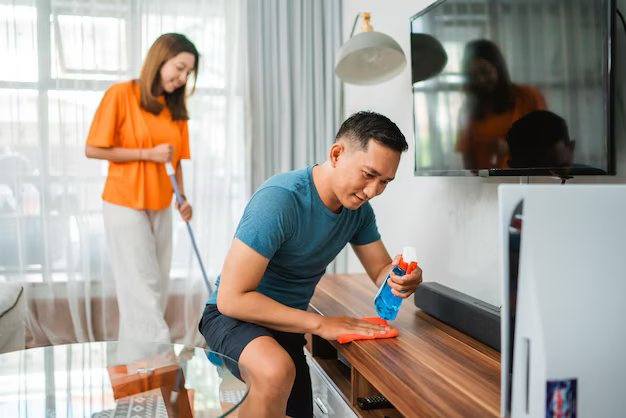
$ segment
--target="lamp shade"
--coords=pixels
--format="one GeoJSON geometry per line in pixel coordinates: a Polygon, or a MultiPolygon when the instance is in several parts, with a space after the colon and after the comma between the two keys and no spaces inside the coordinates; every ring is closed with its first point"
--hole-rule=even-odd
{"type": "Polygon", "coordinates": [[[347,83],[361,85],[369,85],[379,83],[390,79],[399,74],[406,65],[406,59],[401,47],[393,38],[380,32],[368,31],[357,34],[344,43],[339,52],[335,70],[336,75],[347,83]]]}

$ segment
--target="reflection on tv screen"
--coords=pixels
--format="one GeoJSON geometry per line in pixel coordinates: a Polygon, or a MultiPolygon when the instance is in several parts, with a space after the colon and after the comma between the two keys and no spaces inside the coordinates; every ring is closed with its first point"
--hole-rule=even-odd
{"type": "Polygon", "coordinates": [[[610,66],[611,58],[610,42],[614,18],[612,0],[499,0],[480,2],[461,0],[444,0],[436,3],[411,19],[411,42],[416,174],[425,175],[580,175],[614,174],[611,119],[612,105],[610,66]],[[433,63],[442,63],[434,72],[433,63]]]}

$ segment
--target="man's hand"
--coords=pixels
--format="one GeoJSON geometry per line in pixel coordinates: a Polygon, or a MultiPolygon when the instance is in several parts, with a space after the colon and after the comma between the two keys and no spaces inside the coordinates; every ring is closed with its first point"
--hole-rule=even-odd
{"type": "Polygon", "coordinates": [[[365,321],[355,318],[342,315],[338,315],[334,316],[323,316],[319,328],[313,332],[315,334],[327,340],[336,340],[340,335],[345,334],[375,335],[375,333],[384,334],[389,327],[365,321]]]}
{"type": "Polygon", "coordinates": [[[182,206],[179,207],[177,200],[175,200],[175,207],[179,212],[183,221],[187,222],[191,219],[192,215],[192,209],[191,205],[187,202],[185,198],[183,196],[183,202],[182,206]]]}
{"type": "MultiPolygon", "coordinates": [[[[418,286],[422,281],[422,270],[418,265],[411,273],[403,276],[399,276],[391,272],[388,281],[392,294],[402,298],[406,298],[415,292],[418,286]]],[[[395,266],[399,264],[401,255],[399,254],[394,257],[392,264],[395,266]]]]}

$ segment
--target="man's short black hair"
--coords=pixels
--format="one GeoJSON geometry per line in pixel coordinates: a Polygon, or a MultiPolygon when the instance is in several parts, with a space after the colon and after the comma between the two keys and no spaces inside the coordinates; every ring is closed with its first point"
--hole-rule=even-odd
{"type": "Polygon", "coordinates": [[[360,111],[352,115],[343,122],[336,136],[335,142],[344,137],[350,140],[360,150],[366,150],[370,139],[374,140],[382,145],[399,152],[403,152],[408,149],[408,145],[404,136],[396,124],[386,117],[375,112],[367,111],[360,111]]]}
{"type": "Polygon", "coordinates": [[[527,167],[549,167],[554,166],[555,157],[552,152],[556,144],[562,141],[566,144],[570,144],[569,130],[566,121],[555,113],[545,110],[536,110],[521,117],[513,123],[506,136],[510,156],[509,165],[514,168],[527,167]]]}

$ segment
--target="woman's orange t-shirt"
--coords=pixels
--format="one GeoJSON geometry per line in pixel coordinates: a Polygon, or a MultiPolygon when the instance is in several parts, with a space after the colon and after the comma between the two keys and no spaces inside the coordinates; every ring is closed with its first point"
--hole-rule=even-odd
{"type": "MultiPolygon", "coordinates": [[[[139,86],[132,81],[113,84],[107,89],[101,102],[95,113],[89,132],[86,143],[93,146],[105,148],[111,147],[140,148],[148,149],[163,143],[170,143],[173,147],[173,155],[171,163],[175,169],[180,159],[189,159],[188,126],[186,120],[172,120],[170,110],[165,105],[159,114],[155,115],[141,108],[139,102],[139,86]]],[[[148,161],[110,162],[102,197],[107,202],[136,209],[164,209],[171,204],[173,190],[163,163],[148,161]]],[[[159,96],[160,103],[165,103],[164,98],[159,96]]]]}
{"type": "Polygon", "coordinates": [[[515,85],[515,105],[513,109],[499,114],[490,114],[478,120],[471,120],[461,131],[455,147],[456,151],[464,154],[469,153],[475,167],[465,167],[473,169],[507,168],[509,156],[504,154],[494,155],[494,140],[505,140],[507,133],[513,122],[531,111],[545,109],[546,105],[544,97],[539,91],[532,87],[524,85],[515,85]]]}

